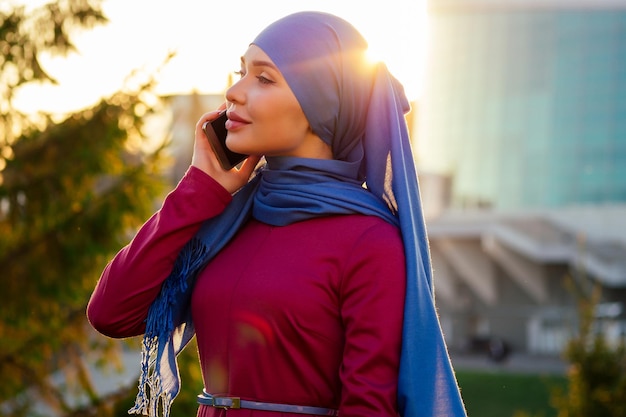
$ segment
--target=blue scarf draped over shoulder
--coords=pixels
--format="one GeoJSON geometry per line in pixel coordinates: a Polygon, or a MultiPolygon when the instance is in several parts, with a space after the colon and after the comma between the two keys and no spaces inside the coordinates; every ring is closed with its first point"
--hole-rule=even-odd
{"type": "Polygon", "coordinates": [[[399,227],[402,234],[406,260],[407,280],[398,389],[398,404],[401,417],[466,417],[465,411],[436,313],[428,242],[423,216],[416,172],[404,114],[410,109],[402,87],[382,63],[372,64],[366,58],[367,44],[355,28],[341,18],[322,12],[299,12],[280,19],[263,30],[252,43],[261,48],[280,70],[297,99],[313,131],[332,148],[334,160],[325,160],[285,157],[268,157],[267,162],[246,185],[233,196],[233,200],[222,214],[205,222],[198,233],[181,251],[170,274],[149,310],[143,342],[141,376],[135,405],[129,412],[157,417],[160,408],[164,417],[169,416],[171,402],[181,389],[176,357],[195,334],[190,310],[191,293],[198,273],[230,240],[251,216],[267,224],[281,226],[321,216],[341,214],[361,214],[377,216],[399,227]]]}

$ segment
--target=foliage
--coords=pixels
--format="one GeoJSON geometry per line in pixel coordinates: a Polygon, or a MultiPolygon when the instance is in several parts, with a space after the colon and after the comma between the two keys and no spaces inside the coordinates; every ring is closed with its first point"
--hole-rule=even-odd
{"type": "MultiPolygon", "coordinates": [[[[11,10],[4,10],[0,6],[0,79],[0,133],[0,146],[12,144],[23,128],[29,125],[28,117],[16,111],[11,105],[14,92],[25,84],[35,82],[50,82],[56,84],[56,80],[46,73],[40,64],[39,55],[44,52],[55,55],[65,55],[76,49],[70,39],[69,32],[76,29],[91,28],[107,21],[101,10],[101,0],[61,0],[41,6],[27,14],[25,7],[15,7],[11,10]]],[[[6,149],[1,153],[6,157],[6,149]]]]}
{"type": "Polygon", "coordinates": [[[93,334],[86,322],[84,311],[90,294],[104,265],[154,209],[155,199],[162,195],[163,185],[158,176],[164,162],[160,152],[166,141],[148,151],[142,129],[144,118],[158,107],[160,101],[152,94],[153,80],[139,80],[136,87],[117,92],[91,108],[79,111],[56,123],[50,115],[25,115],[16,110],[11,103],[15,91],[29,82],[54,82],[39,64],[38,53],[68,53],[74,49],[69,37],[72,30],[88,28],[106,22],[98,0],[61,0],[42,6],[27,13],[23,7],[0,11],[0,201],[0,340],[0,415],[36,416],[33,398],[46,405],[45,415],[77,416],[112,415],[115,402],[127,395],[129,389],[121,389],[103,398],[94,385],[88,361],[97,362],[111,370],[118,369],[120,344],[93,334]],[[64,374],[63,383],[53,377],[64,374]]]}
{"type": "Polygon", "coordinates": [[[564,353],[566,358],[570,363],[567,390],[559,390],[555,392],[553,402],[558,411],[558,417],[621,417],[626,416],[626,346],[623,339],[617,347],[609,345],[602,333],[597,327],[599,323],[595,315],[596,307],[601,298],[600,287],[596,284],[591,284],[583,278],[577,280],[570,279],[571,286],[577,296],[579,317],[578,335],[570,340],[564,353]]]}

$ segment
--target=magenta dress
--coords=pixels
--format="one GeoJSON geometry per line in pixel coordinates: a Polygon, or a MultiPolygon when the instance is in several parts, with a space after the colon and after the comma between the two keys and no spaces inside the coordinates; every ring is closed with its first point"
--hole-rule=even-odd
{"type": "MultiPolygon", "coordinates": [[[[324,216],[278,228],[251,219],[199,275],[192,297],[192,311],[205,390],[211,394],[236,396],[247,400],[338,409],[340,417],[397,416],[396,398],[405,289],[405,261],[401,236],[397,228],[376,217],[359,215],[324,216]]],[[[143,335],[148,309],[171,270],[179,250],[198,230],[203,221],[222,212],[231,200],[229,193],[202,171],[192,167],[165,200],[161,209],[147,221],[129,245],[122,249],[106,267],[89,303],[88,316],[93,326],[103,334],[117,338],[143,335]]],[[[198,415],[202,417],[218,416],[293,417],[304,415],[243,409],[229,410],[200,405],[198,415]]]]}

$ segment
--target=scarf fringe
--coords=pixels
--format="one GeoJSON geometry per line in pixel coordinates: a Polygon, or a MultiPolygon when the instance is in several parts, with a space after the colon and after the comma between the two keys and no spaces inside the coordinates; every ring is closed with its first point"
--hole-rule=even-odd
{"type": "Polygon", "coordinates": [[[157,341],[155,337],[150,340],[144,340],[142,347],[142,367],[140,381],[138,388],[138,393],[135,401],[135,405],[127,412],[130,414],[139,414],[154,417],[158,417],[159,404],[161,404],[162,413],[163,417],[169,417],[171,404],[173,399],[171,394],[163,390],[160,376],[156,371],[157,341]]]}
{"type": "Polygon", "coordinates": [[[148,314],[146,326],[146,338],[150,338],[166,336],[172,332],[175,327],[174,318],[172,314],[179,302],[180,296],[186,292],[189,287],[190,278],[195,278],[198,269],[206,263],[206,256],[209,250],[198,238],[194,238],[188,242],[181,252],[174,266],[171,274],[164,282],[160,293],[151,306],[148,314]]]}
{"type": "Polygon", "coordinates": [[[161,291],[151,306],[146,321],[146,329],[142,344],[141,373],[139,379],[138,392],[134,407],[129,410],[128,414],[138,414],[157,417],[160,404],[163,417],[169,417],[171,403],[179,391],[171,392],[163,388],[160,369],[160,362],[164,349],[159,347],[169,344],[169,339],[176,325],[174,320],[179,321],[181,317],[173,318],[173,311],[179,311],[178,306],[183,302],[181,298],[188,296],[187,292],[199,269],[206,264],[209,250],[199,239],[195,238],[186,244],[179,255],[171,273],[164,282],[161,291]]]}

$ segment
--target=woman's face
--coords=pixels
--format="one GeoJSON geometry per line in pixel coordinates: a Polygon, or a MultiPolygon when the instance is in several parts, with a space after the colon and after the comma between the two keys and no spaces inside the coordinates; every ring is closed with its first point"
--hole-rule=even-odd
{"type": "Polygon", "coordinates": [[[271,156],[291,156],[313,158],[332,158],[330,147],[311,131],[309,124],[295,96],[280,72],[268,56],[257,46],[251,45],[241,59],[240,79],[226,91],[228,121],[226,125],[228,130],[227,145],[231,150],[240,153],[271,156]]]}

